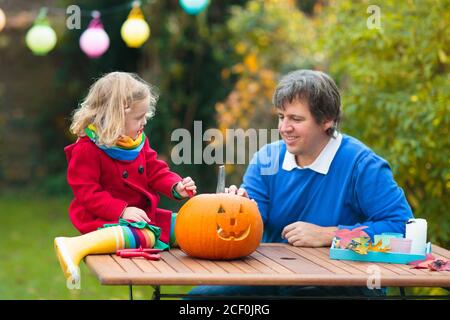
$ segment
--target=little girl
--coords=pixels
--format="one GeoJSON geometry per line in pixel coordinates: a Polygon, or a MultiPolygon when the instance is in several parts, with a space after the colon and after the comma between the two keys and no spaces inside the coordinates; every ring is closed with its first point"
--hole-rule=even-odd
{"type": "Polygon", "coordinates": [[[173,199],[182,199],[197,193],[194,181],[189,177],[183,179],[171,171],[165,162],[157,159],[157,153],[151,148],[143,130],[149,118],[153,116],[157,98],[150,86],[136,75],[123,72],[112,72],[97,80],[91,87],[87,96],[73,115],[71,132],[79,137],[77,141],[64,149],[68,163],[67,180],[74,193],[74,198],[69,209],[70,218],[74,226],[84,235],[71,238],[59,237],[55,239],[55,247],[58,258],[65,275],[74,282],[79,281],[79,263],[83,257],[89,254],[115,253],[117,249],[143,247],[166,249],[173,238],[174,213],[157,207],[161,194],[173,199]],[[105,228],[105,224],[117,224],[105,228]]]}

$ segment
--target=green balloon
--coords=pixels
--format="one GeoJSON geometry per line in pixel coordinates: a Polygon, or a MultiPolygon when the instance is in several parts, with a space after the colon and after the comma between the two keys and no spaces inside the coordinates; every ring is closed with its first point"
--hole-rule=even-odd
{"type": "Polygon", "coordinates": [[[49,26],[45,25],[35,25],[26,33],[26,44],[35,55],[45,55],[54,48],[56,44],[57,38],[55,31],[49,26]]]}

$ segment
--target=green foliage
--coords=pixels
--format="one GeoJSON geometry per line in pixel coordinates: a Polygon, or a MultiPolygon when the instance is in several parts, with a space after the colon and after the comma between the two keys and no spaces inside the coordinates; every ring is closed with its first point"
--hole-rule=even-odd
{"type": "Polygon", "coordinates": [[[245,7],[232,7],[231,16],[227,23],[230,34],[229,43],[239,55],[244,56],[253,53],[257,55],[261,68],[269,68],[281,74],[294,68],[303,67],[311,67],[314,63],[314,57],[309,44],[315,39],[316,34],[310,19],[308,19],[291,1],[260,1],[254,0],[248,2],[245,7]]]}
{"type": "MultiPolygon", "coordinates": [[[[235,64],[230,68],[223,70],[222,74],[225,79],[231,75],[237,77],[234,87],[225,100],[216,104],[218,126],[225,136],[226,129],[234,128],[245,129],[261,129],[276,128],[276,121],[275,112],[271,101],[278,77],[285,72],[299,68],[311,68],[315,63],[316,58],[311,49],[310,44],[316,36],[311,19],[307,18],[295,5],[292,1],[265,1],[251,0],[244,7],[232,6],[231,15],[227,22],[227,27],[230,33],[228,41],[238,58],[235,64]]],[[[246,168],[242,165],[227,166],[228,184],[240,184],[246,168]]],[[[252,155],[247,154],[247,163],[252,155]]]]}
{"type": "Polygon", "coordinates": [[[327,57],[327,68],[343,90],[344,131],[359,138],[390,162],[397,182],[405,191],[416,217],[428,218],[431,240],[448,246],[450,242],[450,171],[449,167],[450,89],[448,72],[450,48],[450,1],[397,1],[385,0],[374,3],[381,9],[381,29],[368,29],[366,22],[370,15],[367,11],[369,2],[338,1],[327,9],[320,19],[326,23],[320,32],[322,48],[327,57]]]}
{"type": "MultiPolygon", "coordinates": [[[[231,87],[233,79],[221,79],[221,70],[231,65],[234,59],[234,55],[227,43],[229,35],[225,26],[229,13],[229,6],[240,4],[246,1],[233,0],[235,1],[212,1],[207,10],[196,16],[187,15],[179,6],[178,1],[157,1],[149,9],[147,13],[152,26],[153,34],[150,39],[151,43],[145,50],[147,64],[141,68],[140,72],[148,79],[159,88],[160,96],[155,117],[151,121],[148,126],[150,141],[155,149],[169,159],[172,147],[179,142],[171,142],[171,133],[178,128],[184,128],[193,133],[193,127],[194,121],[202,121],[203,130],[216,126],[214,119],[215,111],[214,106],[216,101],[223,99],[231,87]]],[[[216,180],[208,178],[214,176],[217,168],[213,166],[190,164],[172,168],[181,175],[194,177],[200,192],[214,192],[216,180]]]]}

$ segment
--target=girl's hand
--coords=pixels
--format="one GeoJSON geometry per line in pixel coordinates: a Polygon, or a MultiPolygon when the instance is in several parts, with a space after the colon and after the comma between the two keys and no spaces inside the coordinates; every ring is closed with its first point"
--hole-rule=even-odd
{"type": "Polygon", "coordinates": [[[148,223],[152,222],[151,221],[148,217],[144,210],[141,209],[136,207],[126,207],[121,216],[122,219],[129,220],[135,222],[144,221],[148,223]]]}
{"type": "Polygon", "coordinates": [[[196,190],[197,188],[194,181],[190,177],[186,177],[180,182],[176,185],[175,189],[178,194],[186,198],[186,197],[190,197],[190,194],[188,193],[192,193],[192,195],[195,195],[197,193],[196,190]]]}
{"type": "Polygon", "coordinates": [[[229,188],[225,188],[225,193],[234,194],[239,196],[243,196],[244,197],[249,198],[247,191],[243,188],[239,188],[239,190],[235,185],[231,185],[229,188]]]}

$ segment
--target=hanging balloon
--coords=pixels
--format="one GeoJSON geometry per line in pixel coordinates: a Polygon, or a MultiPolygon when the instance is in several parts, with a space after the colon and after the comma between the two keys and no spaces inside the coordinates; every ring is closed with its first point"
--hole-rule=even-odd
{"type": "Polygon", "coordinates": [[[47,10],[46,8],[42,8],[39,14],[34,23],[33,27],[27,32],[26,37],[26,43],[29,48],[35,55],[39,55],[41,56],[45,55],[52,50],[55,46],[57,41],[57,37],[55,31],[50,27],[48,19],[46,18],[47,10]]]}
{"type": "Polygon", "coordinates": [[[94,11],[92,14],[93,19],[90,22],[88,27],[81,36],[79,41],[80,47],[85,54],[90,58],[98,58],[106,52],[109,47],[110,41],[108,35],[103,28],[103,25],[100,19],[100,12],[94,11]]]}
{"type": "Polygon", "coordinates": [[[121,28],[121,35],[127,46],[133,48],[137,48],[141,47],[150,36],[150,30],[149,26],[145,20],[142,12],[140,8],[140,3],[136,1],[133,5],[133,8],[130,12],[127,19],[123,24],[121,28]]]}
{"type": "Polygon", "coordinates": [[[0,31],[2,31],[5,26],[6,22],[6,17],[2,9],[0,7],[0,31]]]}
{"type": "Polygon", "coordinates": [[[179,0],[179,2],[184,11],[189,14],[194,15],[198,14],[199,13],[205,9],[208,5],[209,4],[209,0],[179,0]]]}

